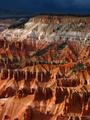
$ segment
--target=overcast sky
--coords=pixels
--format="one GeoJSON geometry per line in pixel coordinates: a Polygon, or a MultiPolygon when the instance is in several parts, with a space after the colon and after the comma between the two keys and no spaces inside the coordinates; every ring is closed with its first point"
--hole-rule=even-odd
{"type": "Polygon", "coordinates": [[[26,13],[33,12],[31,13],[42,12],[60,12],[64,13],[62,12],[73,13],[83,13],[90,14],[90,0],[0,0],[0,9],[6,10],[6,9],[10,10],[15,11],[15,10],[19,12],[20,11],[22,11],[26,13]]]}

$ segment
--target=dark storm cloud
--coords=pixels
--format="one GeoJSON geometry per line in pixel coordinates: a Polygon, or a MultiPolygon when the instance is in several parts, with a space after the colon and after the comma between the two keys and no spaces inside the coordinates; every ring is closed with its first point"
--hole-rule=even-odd
{"type": "Polygon", "coordinates": [[[32,12],[36,13],[34,12],[67,12],[71,13],[69,12],[73,13],[71,12],[76,13],[74,12],[89,13],[90,15],[90,0],[0,0],[0,8],[14,10],[18,10],[18,11],[20,10],[25,12],[27,13],[32,12]]]}

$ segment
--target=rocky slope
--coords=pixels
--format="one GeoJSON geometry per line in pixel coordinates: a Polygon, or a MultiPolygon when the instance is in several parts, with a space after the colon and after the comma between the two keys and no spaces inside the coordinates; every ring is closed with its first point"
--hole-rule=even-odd
{"type": "MultiPolygon", "coordinates": [[[[76,39],[82,40],[82,39],[86,41],[86,40],[90,39],[90,18],[88,17],[70,17],[66,16],[68,17],[46,16],[40,16],[32,18],[31,19],[23,26],[24,25],[22,24],[23,27],[20,29],[18,28],[20,26],[18,26],[14,29],[7,29],[3,32],[2,32],[1,36],[2,36],[6,37],[9,41],[12,40],[12,41],[20,39],[22,40],[25,39],[32,39],[37,40],[46,41],[50,42],[59,40],[61,36],[62,37],[66,38],[68,37],[72,37],[76,39]]],[[[11,28],[13,28],[12,26],[11,28]]]]}
{"type": "MultiPolygon", "coordinates": [[[[89,27],[89,22],[85,25],[83,21],[84,27],[83,30],[79,27],[81,36],[77,36],[78,29],[74,27],[74,31],[72,27],[68,28],[69,33],[76,32],[74,36],[70,35],[68,36],[65,28],[65,24],[67,24],[68,18],[64,24],[63,24],[62,20],[57,26],[58,19],[54,18],[53,19],[49,18],[47,19],[44,15],[43,19],[42,17],[33,18],[35,19],[27,23],[25,29],[5,30],[2,34],[0,40],[0,120],[90,120],[90,52],[89,35],[87,40],[84,35],[83,37],[83,32],[88,35],[90,31],[86,28],[89,27]],[[58,27],[61,23],[62,25],[61,29],[60,28],[59,32],[57,27],[54,31],[54,25],[58,27]],[[11,31],[11,36],[4,36],[11,31]],[[16,30],[20,36],[14,35],[16,30]],[[50,21],[55,22],[53,26],[50,21]],[[45,32],[43,37],[42,33],[43,30],[45,32]],[[53,35],[52,39],[49,37],[53,35]],[[63,33],[64,37],[60,34],[63,33]],[[57,40],[57,36],[59,36],[57,40]]],[[[75,23],[77,21],[74,19],[75,26],[77,27],[80,23],[75,23]]],[[[81,19],[80,17],[76,19],[81,19]]],[[[72,23],[72,20],[69,21],[72,23]]]]}

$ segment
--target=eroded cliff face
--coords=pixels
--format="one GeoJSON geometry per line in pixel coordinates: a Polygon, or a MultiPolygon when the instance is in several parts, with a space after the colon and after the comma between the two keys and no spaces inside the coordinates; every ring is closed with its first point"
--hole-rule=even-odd
{"type": "Polygon", "coordinates": [[[84,41],[74,40],[70,35],[70,37],[66,39],[62,37],[57,41],[48,42],[44,42],[44,45],[42,40],[37,42],[33,40],[30,38],[28,38],[29,42],[28,41],[24,39],[24,40],[19,39],[18,41],[9,41],[5,38],[0,39],[0,120],[90,120],[90,44],[85,44],[84,41]]]}

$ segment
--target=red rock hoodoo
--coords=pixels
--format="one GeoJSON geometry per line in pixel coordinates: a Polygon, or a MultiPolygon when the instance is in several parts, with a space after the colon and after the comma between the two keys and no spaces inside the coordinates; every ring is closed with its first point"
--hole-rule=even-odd
{"type": "Polygon", "coordinates": [[[25,24],[25,28],[21,29],[7,29],[1,33],[0,44],[0,120],[90,120],[90,35],[89,30],[90,24],[88,18],[56,17],[52,17],[42,16],[40,17],[34,18],[29,22],[25,24]],[[6,34],[11,34],[11,36],[6,34]]]}

